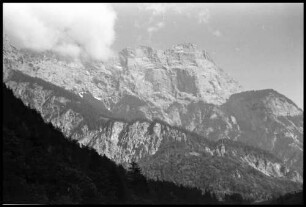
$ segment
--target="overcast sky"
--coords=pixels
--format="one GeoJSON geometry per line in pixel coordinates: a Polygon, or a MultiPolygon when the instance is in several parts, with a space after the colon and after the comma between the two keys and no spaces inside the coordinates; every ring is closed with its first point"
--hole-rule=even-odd
{"type": "Polygon", "coordinates": [[[256,3],[244,4],[240,3],[208,4],[201,3],[185,4],[180,3],[160,4],[129,4],[111,4],[117,15],[115,27],[116,36],[112,48],[118,51],[126,47],[134,47],[138,45],[147,45],[159,49],[166,49],[175,44],[187,42],[195,43],[201,48],[208,51],[216,63],[220,67],[241,83],[245,90],[251,90],[272,88],[285,95],[296,103],[303,110],[303,4],[278,3],[280,4],[270,3],[262,4],[256,3]]]}

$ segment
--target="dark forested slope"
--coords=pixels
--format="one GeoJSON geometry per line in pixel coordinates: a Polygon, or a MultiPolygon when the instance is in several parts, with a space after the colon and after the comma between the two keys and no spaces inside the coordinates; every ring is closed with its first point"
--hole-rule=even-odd
{"type": "MultiPolygon", "coordinates": [[[[153,204],[206,203],[219,203],[214,196],[208,192],[204,195],[198,189],[182,187],[169,182],[147,180],[142,174],[136,163],[131,164],[130,171],[126,171],[122,166],[117,165],[106,157],[98,155],[95,150],[84,147],[82,149],[76,142],[65,139],[63,135],[50,124],[46,124],[36,111],[28,108],[18,99],[3,84],[3,123],[2,127],[3,135],[3,203],[15,203],[74,204],[84,203],[119,204],[130,204],[134,203],[153,204]]],[[[229,202],[235,200],[235,195],[228,199],[229,202]]]]}

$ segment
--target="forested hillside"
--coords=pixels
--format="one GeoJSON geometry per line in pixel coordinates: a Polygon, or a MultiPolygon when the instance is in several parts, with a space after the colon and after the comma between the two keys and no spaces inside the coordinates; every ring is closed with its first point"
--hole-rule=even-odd
{"type": "Polygon", "coordinates": [[[46,124],[37,112],[24,106],[22,102],[13,96],[12,92],[3,85],[3,177],[3,203],[18,203],[69,204],[91,203],[112,204],[131,204],[135,203],[150,204],[167,204],[192,203],[196,204],[203,203],[219,203],[208,191],[204,196],[199,189],[193,189],[175,185],[169,182],[155,181],[147,180],[141,173],[136,163],[132,163],[129,171],[109,160],[107,157],[98,155],[95,150],[84,147],[82,148],[74,141],[67,140],[61,133],[50,124],[46,124]]]}
{"type": "MultiPolygon", "coordinates": [[[[74,141],[68,140],[56,129],[50,124],[46,124],[37,112],[24,106],[22,102],[13,96],[12,92],[3,85],[3,126],[2,124],[3,136],[3,203],[32,203],[55,204],[79,204],[83,203],[116,204],[218,204],[241,203],[249,203],[242,199],[241,195],[237,194],[225,197],[225,201],[218,201],[213,193],[207,192],[203,195],[200,190],[176,185],[170,182],[149,180],[144,177],[136,163],[132,163],[128,172],[121,165],[117,165],[106,157],[98,155],[96,151],[86,147],[82,147],[74,141]]],[[[273,204],[278,203],[286,203],[286,195],[280,198],[272,201],[273,204]]],[[[299,195],[299,199],[291,199],[289,203],[301,203],[301,193],[295,195],[299,195]]]]}

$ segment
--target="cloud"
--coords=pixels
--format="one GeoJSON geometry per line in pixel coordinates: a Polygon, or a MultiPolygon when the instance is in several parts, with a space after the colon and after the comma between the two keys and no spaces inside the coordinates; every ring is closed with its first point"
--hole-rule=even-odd
{"type": "Polygon", "coordinates": [[[211,14],[209,9],[206,8],[206,9],[201,10],[198,15],[198,23],[203,23],[208,24],[211,18],[211,14]]]}
{"type": "Polygon", "coordinates": [[[86,55],[94,59],[105,60],[112,55],[111,46],[115,39],[115,32],[114,27],[116,19],[116,14],[110,5],[104,4],[62,4],[47,3],[41,4],[9,3],[4,4],[4,31],[18,47],[40,51],[44,51],[49,50],[66,55],[77,57],[81,55],[86,55]]]}
{"type": "Polygon", "coordinates": [[[152,12],[152,14],[156,16],[160,15],[164,15],[165,13],[170,11],[176,13],[174,14],[178,14],[189,15],[194,10],[199,8],[199,6],[202,6],[206,4],[201,4],[181,3],[138,3],[137,6],[139,10],[143,10],[152,12]]]}
{"type": "Polygon", "coordinates": [[[202,8],[198,14],[198,22],[199,24],[203,23],[206,24],[207,27],[209,32],[216,37],[221,37],[222,35],[221,31],[216,29],[214,29],[214,28],[211,24],[211,18],[212,16],[210,10],[207,8],[203,9],[202,8]]]}
{"type": "MultiPolygon", "coordinates": [[[[195,4],[185,3],[181,4],[161,3],[140,3],[142,4],[138,4],[138,9],[151,12],[152,16],[148,22],[148,24],[150,24],[155,21],[153,20],[161,16],[163,16],[163,21],[165,21],[164,17],[166,13],[167,12],[171,12],[177,15],[182,15],[186,17],[187,18],[195,18],[196,21],[200,24],[204,23],[206,27],[210,33],[216,37],[220,37],[223,36],[222,32],[219,30],[214,28],[211,24],[212,16],[210,8],[210,4],[195,4]]],[[[161,27],[156,26],[152,26],[147,29],[148,32],[151,37],[152,33],[160,29],[161,27]]]]}
{"type": "Polygon", "coordinates": [[[151,4],[146,4],[144,7],[145,11],[146,10],[152,11],[153,15],[160,15],[165,13],[168,8],[169,8],[167,4],[159,3],[153,3],[151,4]]]}
{"type": "Polygon", "coordinates": [[[153,26],[149,27],[147,30],[149,34],[149,39],[151,39],[153,33],[156,32],[165,26],[165,23],[163,22],[159,22],[153,26]]]}
{"type": "Polygon", "coordinates": [[[157,31],[165,26],[165,23],[164,22],[160,22],[158,23],[154,26],[149,27],[147,30],[149,33],[156,32],[157,31]]]}
{"type": "Polygon", "coordinates": [[[212,34],[217,37],[223,36],[222,35],[222,33],[218,30],[213,31],[212,34]]]}

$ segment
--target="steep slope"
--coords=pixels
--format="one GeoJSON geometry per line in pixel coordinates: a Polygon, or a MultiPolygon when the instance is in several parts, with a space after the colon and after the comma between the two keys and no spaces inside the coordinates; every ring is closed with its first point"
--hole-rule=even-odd
{"type": "Polygon", "coordinates": [[[121,166],[116,164],[104,156],[100,156],[92,149],[85,147],[80,148],[76,142],[67,140],[63,135],[50,124],[45,124],[39,113],[26,107],[21,100],[15,98],[12,92],[3,86],[2,90],[3,122],[2,129],[3,157],[3,169],[2,203],[9,204],[129,204],[220,204],[213,195],[209,192],[203,195],[200,190],[193,188],[186,188],[167,182],[155,181],[144,178],[139,172],[137,166],[127,171],[121,166]]]}
{"type": "Polygon", "coordinates": [[[236,138],[253,146],[259,147],[271,152],[281,159],[284,160],[287,165],[296,169],[301,173],[303,172],[303,111],[296,106],[291,100],[271,89],[265,90],[244,92],[232,95],[228,101],[224,104],[224,108],[233,116],[236,117],[236,121],[240,128],[241,135],[236,138]]]}
{"type": "Polygon", "coordinates": [[[166,144],[162,145],[157,153],[147,159],[142,159],[140,162],[147,176],[154,179],[158,179],[162,178],[177,183],[181,183],[206,190],[215,192],[219,199],[224,198],[225,194],[231,194],[236,193],[241,194],[244,199],[256,201],[271,199],[274,195],[279,195],[288,190],[288,187],[295,191],[287,180],[283,179],[278,175],[296,176],[296,172],[286,173],[286,168],[275,161],[271,161],[266,154],[255,151],[252,153],[250,148],[237,147],[236,143],[225,143],[223,146],[220,142],[213,147],[200,146],[205,149],[196,149],[196,145],[192,145],[187,142],[183,145],[177,144],[166,144]],[[186,143],[189,147],[185,147],[186,143]]]}

